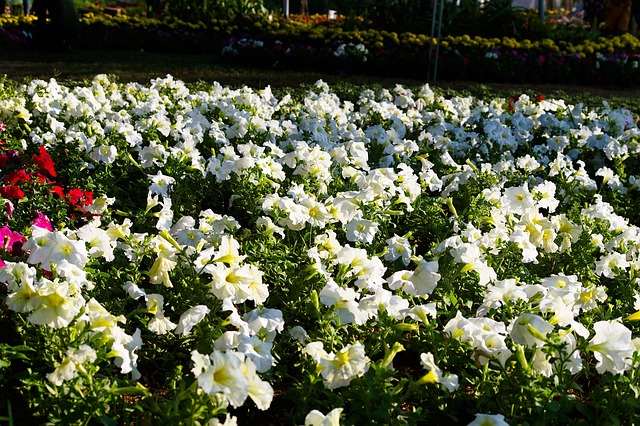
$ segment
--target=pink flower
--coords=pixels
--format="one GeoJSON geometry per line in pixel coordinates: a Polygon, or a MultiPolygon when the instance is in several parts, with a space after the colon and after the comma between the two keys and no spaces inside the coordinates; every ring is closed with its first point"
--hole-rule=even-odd
{"type": "Polygon", "coordinates": [[[46,215],[41,212],[37,212],[37,217],[32,221],[32,225],[41,228],[51,231],[53,231],[52,225],[49,219],[46,215]]]}
{"type": "Polygon", "coordinates": [[[12,256],[17,256],[22,254],[22,246],[25,241],[26,243],[26,237],[17,232],[12,231],[6,224],[4,227],[0,228],[0,241],[2,241],[2,246],[5,250],[10,251],[12,256]]]}

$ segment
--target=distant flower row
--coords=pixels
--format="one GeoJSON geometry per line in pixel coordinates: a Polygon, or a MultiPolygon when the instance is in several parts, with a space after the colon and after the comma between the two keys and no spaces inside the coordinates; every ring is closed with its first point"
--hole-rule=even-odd
{"type": "MultiPolygon", "coordinates": [[[[437,40],[425,34],[399,33],[369,28],[363,23],[354,23],[347,20],[331,21],[320,19],[302,20],[260,15],[229,20],[215,19],[210,22],[189,23],[168,17],[161,20],[123,13],[116,15],[88,13],[81,16],[80,47],[138,49],[166,52],[171,51],[209,53],[220,55],[232,51],[236,58],[249,65],[340,72],[369,73],[373,74],[384,72],[400,76],[424,77],[431,71],[437,40]],[[251,41],[240,49],[233,45],[241,40],[251,41]],[[357,49],[344,49],[349,46],[362,46],[357,49]]],[[[618,84],[634,84],[639,76],[640,41],[629,33],[621,36],[591,38],[578,42],[558,39],[518,40],[509,37],[491,38],[465,36],[447,36],[442,38],[440,46],[440,75],[452,79],[588,83],[614,81],[618,84]]],[[[17,46],[33,42],[34,17],[0,17],[0,36],[17,46]]]]}
{"type": "Polygon", "coordinates": [[[640,385],[640,290],[640,216],[637,202],[640,180],[640,130],[632,113],[603,104],[595,108],[526,96],[482,101],[469,97],[442,98],[429,87],[364,90],[353,101],[343,101],[321,80],[308,93],[276,97],[270,90],[230,89],[217,84],[194,90],[168,75],[145,84],[117,84],[101,74],[86,86],[66,87],[53,80],[3,87],[0,99],[2,245],[0,251],[1,349],[6,361],[0,365],[0,383],[5,384],[0,415],[18,400],[32,411],[13,414],[19,423],[90,421],[151,424],[262,422],[321,424],[406,423],[509,424],[535,423],[639,421],[635,391],[640,385]]]}

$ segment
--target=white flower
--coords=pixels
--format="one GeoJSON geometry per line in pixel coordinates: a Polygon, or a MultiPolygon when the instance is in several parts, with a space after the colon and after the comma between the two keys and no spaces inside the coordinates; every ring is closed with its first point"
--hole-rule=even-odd
{"type": "Polygon", "coordinates": [[[204,318],[211,310],[205,305],[198,305],[190,308],[182,314],[178,322],[177,327],[175,331],[176,334],[186,335],[190,333],[192,328],[204,319],[204,318]]]}
{"type": "Polygon", "coordinates": [[[526,294],[522,287],[518,285],[515,279],[508,279],[506,280],[501,280],[487,286],[487,290],[482,304],[477,312],[478,316],[485,316],[491,309],[498,308],[510,301],[516,301],[520,299],[524,300],[528,299],[526,294]]]}
{"type": "Polygon", "coordinates": [[[104,195],[94,198],[92,204],[86,207],[87,211],[94,214],[101,214],[105,212],[108,208],[111,205],[115,202],[115,198],[110,198],[104,195]]]}
{"type": "Polygon", "coordinates": [[[230,267],[236,267],[247,257],[239,254],[240,244],[230,235],[223,235],[221,238],[215,255],[213,261],[227,264],[230,267]]]}
{"type": "Polygon", "coordinates": [[[80,312],[86,302],[79,293],[74,292],[72,288],[66,281],[42,279],[35,287],[35,294],[30,302],[32,312],[28,319],[32,324],[46,325],[53,328],[60,328],[67,327],[80,312]]]}
{"type": "Polygon", "coordinates": [[[509,426],[502,414],[493,414],[495,415],[487,414],[475,414],[475,419],[466,426],[509,426]]]}
{"type": "Polygon", "coordinates": [[[329,281],[319,293],[320,302],[327,306],[333,306],[335,316],[339,318],[340,324],[345,324],[354,323],[358,325],[363,325],[367,318],[367,314],[361,310],[357,300],[360,296],[353,288],[343,288],[339,286],[333,281],[329,281]]]}
{"type": "Polygon", "coordinates": [[[323,415],[319,410],[313,410],[309,412],[305,418],[305,426],[340,426],[340,415],[344,408],[335,408],[325,415],[323,415]]]}
{"type": "Polygon", "coordinates": [[[43,269],[50,270],[52,265],[56,265],[63,259],[80,268],[84,268],[89,259],[86,247],[84,241],[73,240],[69,238],[61,231],[49,231],[45,229],[37,227],[31,227],[32,235],[23,246],[23,250],[30,252],[28,262],[31,264],[40,264],[43,269]]]}
{"type": "Polygon", "coordinates": [[[420,357],[422,366],[429,371],[427,374],[417,381],[420,383],[439,383],[450,393],[455,391],[458,387],[458,376],[454,374],[448,374],[445,376],[440,368],[435,365],[433,354],[429,352],[430,353],[422,353],[420,357]]]}
{"type": "Polygon", "coordinates": [[[243,373],[247,380],[248,386],[248,396],[256,405],[259,410],[267,410],[270,406],[273,399],[274,393],[273,389],[269,383],[261,379],[257,374],[257,370],[256,366],[250,357],[246,357],[240,367],[240,371],[243,373]]]}
{"type": "Polygon", "coordinates": [[[300,344],[305,344],[306,339],[308,338],[308,334],[304,328],[300,326],[293,326],[289,331],[289,333],[293,339],[297,340],[300,344]]]}
{"type": "Polygon", "coordinates": [[[192,359],[194,363],[193,373],[197,378],[198,384],[203,391],[208,395],[222,394],[225,398],[233,407],[237,407],[241,406],[249,395],[249,382],[242,370],[243,366],[243,362],[242,355],[232,352],[222,352],[215,349],[208,357],[203,355],[196,351],[192,351],[192,359]]]}
{"type": "Polygon", "coordinates": [[[409,279],[410,284],[403,286],[404,291],[409,295],[425,297],[432,293],[440,280],[441,276],[438,272],[439,265],[437,260],[431,261],[426,261],[423,258],[411,275],[409,279]]]}
{"type": "Polygon", "coordinates": [[[244,314],[242,318],[246,323],[249,329],[249,332],[255,335],[259,334],[263,335],[267,334],[265,340],[272,342],[276,334],[282,332],[284,329],[284,325],[283,314],[281,310],[262,307],[258,307],[244,314]]]}
{"type": "Polygon", "coordinates": [[[325,386],[329,389],[333,389],[349,385],[354,378],[361,376],[368,370],[370,359],[365,355],[364,346],[358,342],[352,345],[347,345],[336,354],[332,353],[328,353],[324,350],[321,342],[311,342],[304,347],[303,353],[310,355],[317,364],[317,367],[323,377],[325,386]]]}
{"type": "Polygon", "coordinates": [[[627,327],[616,321],[599,321],[594,324],[595,335],[589,342],[588,350],[593,352],[595,357],[598,362],[596,366],[597,371],[602,374],[608,371],[614,374],[621,374],[631,367],[628,360],[634,353],[635,348],[632,342],[632,333],[627,327]]]}
{"type": "Polygon", "coordinates": [[[248,299],[253,299],[254,295],[252,288],[255,282],[261,283],[262,279],[262,273],[254,266],[249,264],[233,267],[227,267],[220,263],[216,263],[210,269],[212,277],[211,288],[212,293],[221,300],[229,298],[235,303],[241,303],[248,299]]]}
{"type": "Polygon", "coordinates": [[[612,252],[600,258],[596,263],[595,273],[609,278],[615,278],[615,277],[619,270],[623,270],[629,267],[630,263],[623,254],[616,252],[612,252]]]}
{"type": "Polygon", "coordinates": [[[222,424],[218,418],[213,418],[208,421],[207,426],[238,426],[238,422],[236,417],[229,415],[231,414],[226,414],[226,416],[224,421],[222,424]]]}
{"type": "Polygon", "coordinates": [[[372,243],[375,236],[378,230],[378,223],[376,222],[364,219],[352,219],[345,225],[347,241],[355,242],[372,243]]]}
{"type": "Polygon", "coordinates": [[[77,376],[78,371],[83,371],[82,363],[92,363],[96,360],[97,355],[94,349],[87,345],[81,345],[77,348],[71,348],[67,350],[65,358],[58,364],[53,372],[46,375],[47,379],[56,386],[60,386],[64,381],[68,381],[77,376]]]}
{"type": "Polygon", "coordinates": [[[526,182],[523,186],[506,188],[500,202],[505,213],[523,214],[527,210],[531,208],[535,205],[535,200],[533,195],[529,190],[526,182]]]}
{"type": "Polygon", "coordinates": [[[274,343],[262,341],[258,336],[253,336],[241,335],[237,347],[238,352],[244,353],[255,365],[256,370],[261,373],[268,371],[276,362],[271,352],[274,343]]]}
{"type": "Polygon", "coordinates": [[[394,234],[394,236],[386,241],[387,245],[387,251],[384,256],[384,260],[393,261],[400,258],[405,266],[408,266],[411,260],[412,250],[409,242],[406,238],[400,237],[394,234]]]}
{"type": "Polygon", "coordinates": [[[522,344],[529,348],[536,346],[541,347],[545,345],[546,335],[554,329],[554,326],[539,316],[534,314],[523,313],[517,318],[512,321],[509,327],[509,333],[512,339],[515,343],[522,344]]]}
{"type": "Polygon", "coordinates": [[[112,164],[115,160],[117,156],[117,148],[112,145],[104,145],[104,144],[94,148],[91,153],[91,157],[94,161],[106,164],[112,164]]]}
{"type": "Polygon", "coordinates": [[[85,225],[76,231],[75,235],[81,240],[89,245],[88,255],[93,258],[102,257],[109,262],[114,259],[114,252],[115,242],[105,230],[99,228],[100,222],[93,221],[86,225],[85,225]]]}
{"type": "Polygon", "coordinates": [[[256,226],[262,229],[265,234],[271,235],[278,234],[282,238],[284,238],[284,228],[278,226],[274,224],[271,218],[263,216],[256,220],[256,226]]]}
{"type": "Polygon", "coordinates": [[[158,314],[148,322],[147,326],[149,330],[159,335],[167,334],[169,332],[173,330],[177,327],[170,319],[161,314],[158,314]]]}

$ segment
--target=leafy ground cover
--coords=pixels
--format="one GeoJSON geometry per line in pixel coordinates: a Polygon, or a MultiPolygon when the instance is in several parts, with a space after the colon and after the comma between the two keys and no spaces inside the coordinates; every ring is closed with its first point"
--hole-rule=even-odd
{"type": "Polygon", "coordinates": [[[169,76],[141,84],[98,75],[90,81],[65,85],[53,79],[17,83],[4,79],[0,95],[2,228],[1,311],[0,416],[15,424],[49,421],[64,424],[229,424],[259,421],[263,424],[413,424],[421,422],[475,424],[588,424],[638,421],[639,361],[638,223],[639,137],[636,115],[612,103],[590,100],[575,103],[524,94],[511,97],[448,95],[427,85],[340,89],[340,96],[323,80],[300,90],[189,84],[169,76]]]}

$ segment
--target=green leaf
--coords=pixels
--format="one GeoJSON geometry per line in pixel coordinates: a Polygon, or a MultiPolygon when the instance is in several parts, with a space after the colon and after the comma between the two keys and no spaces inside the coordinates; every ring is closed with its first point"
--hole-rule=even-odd
{"type": "Polygon", "coordinates": [[[117,426],[118,424],[119,423],[115,420],[105,415],[101,416],[99,416],[98,419],[104,426],[117,426]]]}

